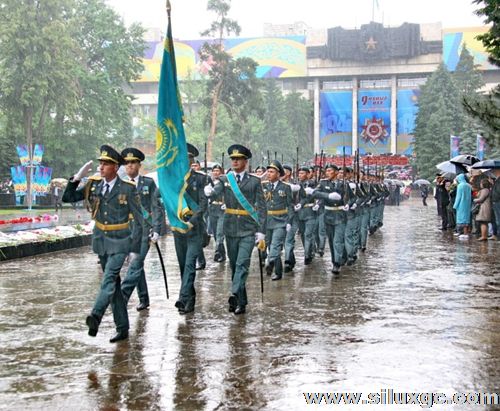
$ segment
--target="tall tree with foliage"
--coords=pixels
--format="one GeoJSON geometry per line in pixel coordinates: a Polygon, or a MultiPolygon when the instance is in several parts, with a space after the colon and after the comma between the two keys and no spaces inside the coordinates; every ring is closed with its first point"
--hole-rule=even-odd
{"type": "Polygon", "coordinates": [[[241,58],[235,59],[223,49],[223,43],[225,36],[234,35],[238,36],[241,30],[237,22],[228,17],[230,9],[230,0],[208,0],[207,10],[211,11],[216,13],[216,19],[207,30],[200,34],[205,37],[212,37],[214,41],[205,43],[200,50],[200,58],[212,66],[209,74],[210,78],[207,85],[209,91],[210,125],[207,140],[207,158],[211,161],[215,138],[217,133],[219,105],[223,104],[227,112],[232,118],[237,118],[243,125],[252,110],[257,107],[259,83],[256,76],[257,63],[249,58],[241,58]]]}
{"type": "MultiPolygon", "coordinates": [[[[500,86],[496,86],[489,94],[481,96],[470,96],[464,97],[463,102],[466,111],[480,121],[483,126],[485,131],[483,135],[487,142],[492,156],[498,156],[500,153],[500,86]]],[[[489,54],[489,62],[500,67],[500,0],[474,0],[474,3],[481,7],[476,11],[477,15],[485,17],[484,24],[490,24],[491,26],[488,32],[478,36],[489,54]]]]}
{"type": "MultiPolygon", "coordinates": [[[[0,49],[0,106],[7,119],[7,132],[15,141],[27,144],[31,161],[33,143],[42,141],[47,121],[57,99],[63,98],[74,104],[77,98],[78,88],[74,76],[74,61],[78,58],[76,44],[68,18],[73,12],[74,2],[70,0],[1,0],[0,5],[0,49]]],[[[29,192],[31,189],[31,180],[29,172],[27,178],[29,192]]],[[[10,158],[17,158],[14,152],[6,153],[10,158]]],[[[27,205],[31,205],[31,197],[26,195],[27,205]]]]}
{"type": "MultiPolygon", "coordinates": [[[[294,92],[286,95],[285,100],[285,115],[287,127],[287,136],[288,146],[295,147],[299,147],[299,161],[302,162],[313,157],[312,131],[313,123],[313,107],[312,102],[307,100],[298,93],[294,92]]],[[[296,152],[291,156],[295,161],[296,152]]]]}
{"type": "MultiPolygon", "coordinates": [[[[132,99],[124,90],[125,85],[139,76],[142,71],[141,61],[144,49],[143,30],[135,25],[127,29],[116,14],[101,0],[0,0],[0,48],[0,108],[4,115],[8,138],[13,144],[40,143],[45,145],[44,162],[54,168],[54,175],[69,174],[82,159],[94,157],[98,145],[105,141],[120,144],[131,136],[130,108],[132,99]]],[[[10,165],[16,157],[15,152],[2,152],[6,156],[1,165],[10,165]]]]}
{"type": "Polygon", "coordinates": [[[449,144],[450,134],[457,135],[463,125],[463,116],[459,106],[459,94],[451,75],[444,65],[440,64],[437,70],[430,76],[425,85],[421,87],[421,92],[419,100],[419,110],[416,117],[415,136],[415,151],[418,174],[423,177],[429,177],[433,175],[436,164],[449,159],[449,144]]]}
{"type": "MultiPolygon", "coordinates": [[[[478,90],[484,86],[484,82],[481,74],[474,63],[474,59],[464,43],[456,68],[452,75],[461,101],[465,98],[474,98],[477,94],[478,90]]],[[[477,146],[477,135],[481,134],[482,128],[464,109],[462,104],[458,104],[457,109],[463,112],[463,122],[462,127],[458,131],[460,138],[460,152],[466,154],[475,154],[477,146]]]]}

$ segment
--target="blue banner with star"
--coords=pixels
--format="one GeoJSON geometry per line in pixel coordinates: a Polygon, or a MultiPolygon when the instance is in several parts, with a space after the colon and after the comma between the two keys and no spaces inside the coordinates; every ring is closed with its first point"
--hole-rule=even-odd
{"type": "Polygon", "coordinates": [[[170,15],[169,16],[167,34],[164,44],[159,86],[157,123],[156,142],[156,154],[159,188],[172,231],[187,232],[190,226],[182,218],[189,210],[184,196],[190,171],[185,134],[183,126],[183,113],[177,79],[174,46],[172,34],[170,15]]]}
{"type": "Polygon", "coordinates": [[[359,90],[358,95],[358,142],[361,155],[366,153],[379,154],[389,153],[391,148],[390,144],[391,124],[390,120],[391,98],[391,90],[359,90]]]}

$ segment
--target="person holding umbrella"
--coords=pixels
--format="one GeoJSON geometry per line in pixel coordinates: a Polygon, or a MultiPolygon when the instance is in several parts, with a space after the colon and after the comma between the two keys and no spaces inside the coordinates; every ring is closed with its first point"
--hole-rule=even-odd
{"type": "Polygon", "coordinates": [[[459,235],[459,239],[466,240],[469,238],[469,231],[471,220],[471,214],[472,192],[471,186],[467,182],[464,174],[459,174],[456,179],[458,183],[456,194],[456,198],[453,207],[456,211],[456,222],[458,231],[463,227],[463,234],[459,235]]]}

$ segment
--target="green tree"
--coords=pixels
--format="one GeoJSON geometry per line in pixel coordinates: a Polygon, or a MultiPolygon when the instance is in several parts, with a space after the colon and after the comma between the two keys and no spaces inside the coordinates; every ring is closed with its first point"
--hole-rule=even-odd
{"type": "MultiPolygon", "coordinates": [[[[68,16],[72,16],[74,4],[72,0],[1,0],[0,5],[0,47],[2,51],[0,55],[0,106],[7,119],[7,132],[15,141],[27,144],[31,160],[33,142],[42,142],[47,120],[56,100],[63,98],[74,104],[78,93],[77,83],[74,78],[74,61],[78,59],[76,42],[72,35],[72,28],[68,21],[68,16]],[[17,124],[22,125],[22,134],[20,129],[17,124]]],[[[31,190],[31,180],[28,173],[28,190],[31,190]]],[[[32,205],[30,196],[26,196],[28,206],[32,205]]],[[[18,157],[13,153],[5,153],[11,158],[18,157]]]]}
{"type": "MultiPolygon", "coordinates": [[[[0,0],[0,46],[2,50],[0,57],[0,108],[6,118],[5,129],[12,148],[19,144],[41,143],[45,145],[44,162],[54,168],[54,175],[69,174],[82,159],[93,157],[98,146],[105,140],[117,145],[131,137],[131,124],[130,117],[131,97],[125,91],[125,86],[132,80],[137,79],[142,71],[141,59],[144,51],[143,30],[137,25],[126,28],[120,18],[101,0],[0,0]]],[[[17,157],[14,152],[3,152],[6,156],[4,164],[9,164],[17,157]]]]}
{"type": "MultiPolygon", "coordinates": [[[[460,56],[458,63],[455,70],[452,75],[457,89],[460,95],[460,101],[467,97],[472,98],[477,95],[477,91],[485,85],[481,74],[474,63],[474,59],[464,44],[460,56]]],[[[477,134],[481,134],[481,126],[464,110],[463,105],[458,104],[456,109],[462,111],[463,121],[462,127],[457,131],[460,137],[460,152],[466,154],[475,154],[477,146],[476,141],[477,134]]]]}
{"type": "MultiPolygon", "coordinates": [[[[312,158],[313,154],[312,132],[313,114],[313,106],[311,102],[304,98],[299,93],[294,92],[285,96],[285,116],[286,120],[289,145],[293,147],[299,147],[299,162],[301,163],[306,160],[312,158]]],[[[296,154],[295,152],[292,157],[295,161],[296,154]]]]}
{"type": "MultiPolygon", "coordinates": [[[[487,142],[492,156],[497,155],[500,151],[500,86],[496,86],[489,94],[477,96],[466,96],[463,100],[463,104],[466,111],[480,122],[484,129],[483,135],[487,142]]],[[[485,24],[491,25],[488,32],[478,36],[489,54],[489,59],[492,64],[500,66],[500,15],[499,10],[500,4],[500,0],[475,0],[473,2],[481,7],[476,12],[477,15],[485,17],[485,24]]]]}
{"type": "Polygon", "coordinates": [[[423,177],[431,177],[435,172],[435,165],[449,158],[449,139],[451,134],[457,135],[463,126],[463,117],[461,110],[457,110],[459,99],[459,94],[451,75],[442,63],[435,72],[430,76],[425,85],[421,87],[421,92],[419,100],[419,110],[416,117],[415,136],[415,151],[418,174],[423,177]]]}

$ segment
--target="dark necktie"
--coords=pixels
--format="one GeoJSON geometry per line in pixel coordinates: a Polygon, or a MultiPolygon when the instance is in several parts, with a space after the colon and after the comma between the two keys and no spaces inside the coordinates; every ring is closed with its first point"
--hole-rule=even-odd
{"type": "Polygon", "coordinates": [[[237,174],[236,176],[238,186],[240,184],[241,178],[240,174],[237,174]]]}
{"type": "Polygon", "coordinates": [[[109,192],[109,184],[105,184],[105,191],[103,196],[106,197],[108,196],[109,192]]]}

